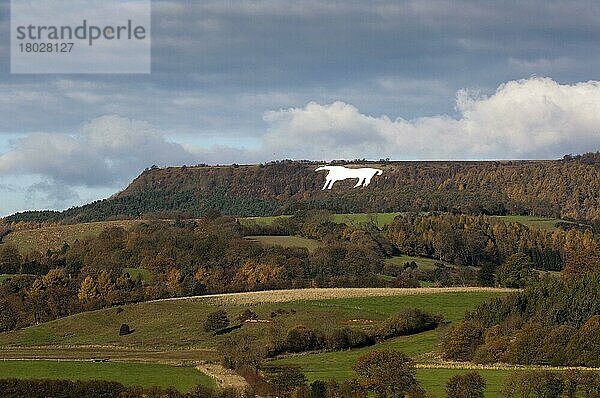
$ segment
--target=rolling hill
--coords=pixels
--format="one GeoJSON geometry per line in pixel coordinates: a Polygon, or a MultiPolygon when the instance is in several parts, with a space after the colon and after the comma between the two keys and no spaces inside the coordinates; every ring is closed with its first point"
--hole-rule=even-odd
{"type": "Polygon", "coordinates": [[[600,154],[590,154],[583,157],[573,157],[552,161],[396,162],[344,162],[349,167],[377,167],[384,171],[383,176],[377,176],[367,188],[351,189],[355,180],[339,181],[332,190],[321,191],[326,173],[313,171],[319,164],[315,162],[283,161],[257,165],[154,167],[147,169],[124,190],[110,198],[60,212],[26,212],[6,217],[4,221],[60,221],[68,223],[85,222],[121,218],[138,218],[146,216],[173,218],[178,215],[197,216],[216,210],[224,214],[238,216],[268,216],[293,213],[297,209],[320,208],[339,213],[419,211],[450,211],[477,214],[546,216],[576,220],[600,221],[600,154]]]}

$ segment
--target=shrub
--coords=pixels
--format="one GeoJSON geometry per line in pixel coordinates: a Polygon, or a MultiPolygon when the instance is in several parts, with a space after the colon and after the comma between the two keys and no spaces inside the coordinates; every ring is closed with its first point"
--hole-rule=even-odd
{"type": "Polygon", "coordinates": [[[450,333],[446,337],[443,343],[443,354],[444,358],[462,361],[468,361],[472,359],[477,348],[482,344],[483,340],[484,328],[479,322],[473,321],[464,321],[452,329],[450,333]]]}
{"type": "Polygon", "coordinates": [[[219,310],[209,314],[204,324],[204,330],[208,332],[215,332],[222,329],[228,327],[230,323],[229,319],[225,310],[219,310]]]}
{"type": "Polygon", "coordinates": [[[254,320],[258,319],[258,316],[253,310],[249,309],[245,309],[245,310],[241,312],[238,316],[238,321],[240,322],[244,322],[248,320],[254,320]]]}
{"type": "Polygon", "coordinates": [[[418,309],[413,308],[404,310],[389,318],[385,321],[377,331],[376,334],[379,339],[383,340],[398,336],[413,334],[436,328],[443,318],[440,316],[435,316],[418,309]]]}
{"type": "Polygon", "coordinates": [[[302,326],[296,326],[288,331],[285,340],[285,349],[289,352],[301,352],[319,349],[324,347],[324,340],[322,334],[315,330],[302,326]]]}
{"type": "Polygon", "coordinates": [[[446,384],[446,393],[448,398],[483,398],[485,389],[485,381],[479,373],[475,372],[470,372],[460,375],[455,375],[448,380],[446,384]]]}
{"type": "Polygon", "coordinates": [[[305,386],[307,380],[305,376],[298,368],[292,367],[286,367],[280,372],[273,375],[270,379],[270,383],[273,387],[276,392],[281,394],[284,396],[288,396],[292,391],[298,387],[305,386]]]}
{"type": "Polygon", "coordinates": [[[123,336],[132,333],[132,330],[131,330],[129,325],[127,324],[122,324],[120,327],[119,332],[119,336],[123,336]]]}

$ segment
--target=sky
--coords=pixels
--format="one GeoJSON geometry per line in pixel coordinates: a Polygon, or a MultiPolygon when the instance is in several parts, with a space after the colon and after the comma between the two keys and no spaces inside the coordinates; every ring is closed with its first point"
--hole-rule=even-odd
{"type": "Polygon", "coordinates": [[[3,0],[0,4],[0,215],[31,209],[62,209],[104,198],[121,190],[146,167],[175,165],[253,163],[286,158],[320,160],[365,158],[405,160],[520,159],[556,159],[566,154],[600,151],[600,2],[538,0],[508,1],[395,1],[309,0],[221,1],[165,0],[152,2],[152,73],[136,75],[10,75],[8,42],[10,19],[8,4],[3,0]]]}

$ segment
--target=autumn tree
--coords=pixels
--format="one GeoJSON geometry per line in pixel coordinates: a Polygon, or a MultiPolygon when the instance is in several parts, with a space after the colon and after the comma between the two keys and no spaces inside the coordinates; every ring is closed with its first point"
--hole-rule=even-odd
{"type": "Polygon", "coordinates": [[[93,299],[98,296],[98,288],[97,284],[91,276],[87,276],[82,282],[78,292],[77,296],[80,302],[85,302],[93,299]]]}
{"type": "Polygon", "coordinates": [[[404,397],[405,393],[418,384],[415,375],[415,370],[413,361],[401,351],[395,350],[379,350],[369,352],[361,356],[353,366],[357,374],[357,381],[363,388],[374,393],[377,397],[386,398],[404,397]]]}
{"type": "Polygon", "coordinates": [[[534,266],[529,256],[524,253],[520,252],[512,255],[501,265],[496,269],[498,282],[502,286],[514,288],[521,288],[532,282],[536,278],[537,274],[533,268],[534,266]]]}
{"type": "Polygon", "coordinates": [[[450,378],[446,383],[446,394],[448,398],[483,398],[484,396],[486,381],[478,372],[468,372],[468,373],[456,375],[450,378]]]}

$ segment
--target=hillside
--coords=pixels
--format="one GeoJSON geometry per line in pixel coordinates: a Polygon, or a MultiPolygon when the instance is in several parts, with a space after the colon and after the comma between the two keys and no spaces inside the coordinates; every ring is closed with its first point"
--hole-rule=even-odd
{"type": "Polygon", "coordinates": [[[520,214],[594,221],[600,220],[600,164],[597,154],[551,161],[408,162],[349,162],[348,167],[377,167],[385,171],[381,177],[377,176],[367,188],[352,189],[354,180],[339,181],[331,191],[322,191],[326,172],[314,172],[319,163],[284,161],[258,165],[207,166],[154,168],[147,169],[124,190],[111,198],[61,212],[27,212],[7,217],[5,221],[43,221],[86,222],[120,217],[131,218],[146,216],[171,217],[178,215],[199,216],[213,209],[233,216],[267,216],[290,213],[303,208],[322,208],[341,213],[417,211],[453,211],[473,214],[516,215],[520,214]]]}

